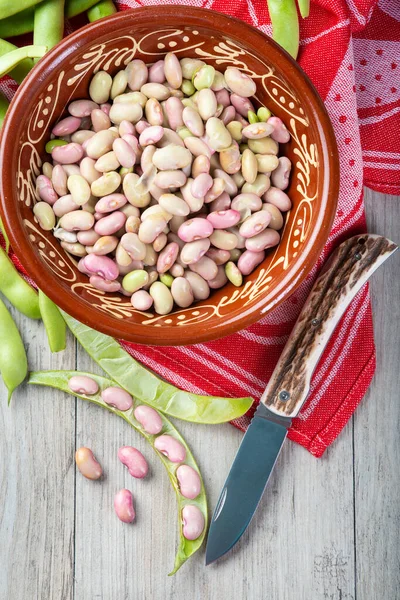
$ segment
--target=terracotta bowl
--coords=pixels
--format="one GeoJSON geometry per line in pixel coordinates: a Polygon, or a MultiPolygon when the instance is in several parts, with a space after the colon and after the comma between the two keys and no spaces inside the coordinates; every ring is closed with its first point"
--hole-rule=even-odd
{"type": "Polygon", "coordinates": [[[63,309],[79,320],[100,331],[138,343],[166,345],[192,344],[228,335],[258,320],[288,297],[305,278],[318,258],[328,236],[336,209],[339,177],[337,149],[331,124],[321,101],[309,80],[295,62],[268,37],[240,21],[212,11],[185,7],[163,6],[126,11],[85,27],[66,38],[44,57],[18,89],[3,127],[1,150],[1,210],[12,245],[25,268],[41,289],[63,309]],[[51,129],[71,100],[88,96],[88,85],[93,74],[101,68],[113,75],[135,57],[151,64],[172,50],[180,57],[199,57],[222,71],[229,65],[238,67],[255,79],[257,86],[257,100],[283,119],[291,134],[291,141],[280,149],[294,163],[288,191],[294,207],[287,215],[279,247],[270,251],[262,264],[237,288],[230,284],[213,292],[209,298],[186,309],[177,310],[166,316],[135,311],[127,298],[118,294],[105,294],[91,287],[87,278],[78,271],[75,260],[65,252],[51,233],[42,231],[33,216],[32,207],[36,201],[35,180],[46,157],[44,148],[51,129]]]}

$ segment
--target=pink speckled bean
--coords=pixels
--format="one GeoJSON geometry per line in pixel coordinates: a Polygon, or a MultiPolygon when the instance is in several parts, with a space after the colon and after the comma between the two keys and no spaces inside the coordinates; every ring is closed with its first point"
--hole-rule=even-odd
{"type": "Polygon", "coordinates": [[[268,248],[276,246],[280,240],[280,236],[278,232],[273,229],[267,228],[256,236],[246,239],[246,249],[255,252],[259,252],[268,248]]]}
{"type": "Polygon", "coordinates": [[[186,126],[194,136],[199,137],[204,136],[204,124],[197,110],[189,106],[188,106],[183,109],[182,116],[183,121],[186,126]]]}
{"type": "Polygon", "coordinates": [[[127,198],[122,194],[118,193],[114,193],[103,197],[96,203],[95,207],[95,211],[99,213],[108,213],[113,211],[118,210],[126,204],[127,204],[127,198]]]}
{"type": "MultiPolygon", "coordinates": [[[[227,89],[223,89],[215,92],[216,99],[217,101],[217,105],[221,105],[224,107],[230,106],[228,105],[232,102],[230,102],[230,97],[229,93],[227,89]]],[[[247,112],[246,115],[247,117],[247,112]]]]}
{"type": "Polygon", "coordinates": [[[96,289],[103,291],[112,293],[119,292],[121,288],[121,284],[117,281],[106,280],[102,278],[97,275],[91,275],[89,280],[91,285],[96,289]]]}
{"type": "Polygon", "coordinates": [[[184,461],[186,457],[186,450],[184,446],[176,439],[169,435],[161,435],[155,439],[154,446],[157,450],[167,457],[170,461],[175,463],[179,463],[184,461]]]}
{"type": "Polygon", "coordinates": [[[182,517],[183,527],[182,529],[184,537],[189,540],[196,540],[202,533],[204,529],[205,523],[204,517],[202,513],[198,507],[193,505],[186,505],[182,510],[182,517]]]}
{"type": "Polygon", "coordinates": [[[212,202],[216,199],[224,192],[225,188],[225,180],[219,177],[215,178],[214,178],[212,187],[209,189],[204,198],[205,205],[212,202]]]}
{"type": "Polygon", "coordinates": [[[182,69],[179,60],[176,55],[172,52],[168,52],[165,56],[164,61],[164,70],[166,79],[168,83],[173,89],[177,89],[181,87],[183,77],[182,76],[182,69]]]}
{"type": "Polygon", "coordinates": [[[229,210],[223,211],[212,212],[207,215],[207,218],[211,223],[215,229],[224,229],[235,226],[240,220],[240,214],[237,210],[230,209],[229,210]]]}
{"type": "Polygon", "coordinates": [[[110,112],[111,108],[112,105],[109,103],[108,102],[100,104],[100,109],[108,116],[110,112]]]}
{"type": "Polygon", "coordinates": [[[139,144],[142,146],[147,146],[153,144],[155,144],[160,141],[163,136],[164,132],[163,126],[155,125],[147,128],[140,134],[139,139],[139,144]]]}
{"type": "Polygon", "coordinates": [[[290,138],[290,134],[282,120],[279,118],[274,116],[267,119],[267,123],[273,126],[273,130],[270,135],[272,139],[279,143],[285,143],[289,142],[290,138]]]}
{"type": "Polygon", "coordinates": [[[292,166],[289,158],[285,157],[280,157],[278,166],[271,174],[271,180],[274,187],[284,191],[288,187],[289,183],[289,178],[292,166]]]}
{"type": "Polygon", "coordinates": [[[266,228],[269,224],[271,220],[271,215],[266,211],[261,210],[254,213],[243,222],[239,229],[239,234],[245,238],[250,238],[258,234],[266,228]]]}
{"type": "Polygon", "coordinates": [[[79,129],[81,124],[81,119],[73,116],[64,118],[60,121],[53,127],[52,132],[55,136],[59,137],[69,135],[73,133],[79,129]]]}
{"type": "Polygon", "coordinates": [[[126,219],[126,215],[120,211],[115,211],[107,216],[102,218],[96,222],[94,228],[97,233],[102,236],[105,235],[112,235],[117,232],[120,228],[124,226],[126,219]]]}
{"type": "Polygon", "coordinates": [[[214,279],[218,273],[218,268],[214,261],[207,256],[203,256],[199,261],[188,266],[190,269],[205,279],[207,282],[214,279]]]}
{"type": "Polygon", "coordinates": [[[36,181],[36,186],[37,192],[40,198],[44,201],[53,206],[58,199],[58,196],[56,192],[53,187],[53,185],[50,179],[44,175],[39,175],[36,181]]]}
{"type": "Polygon", "coordinates": [[[74,392],[81,394],[89,395],[93,395],[97,393],[99,388],[97,382],[93,379],[87,376],[76,376],[71,377],[68,382],[68,387],[74,392]]]}
{"type": "Polygon", "coordinates": [[[230,208],[231,204],[231,199],[227,192],[223,192],[221,195],[210,203],[209,208],[211,212],[224,211],[228,210],[230,208]]]}
{"type": "MultiPolygon", "coordinates": [[[[141,425],[146,432],[153,435],[160,433],[163,427],[162,420],[158,412],[154,409],[148,406],[140,405],[134,411],[134,415],[137,420],[141,425]]],[[[136,293],[133,295],[139,294],[148,293],[141,291],[136,293]]]]}
{"type": "Polygon", "coordinates": [[[225,108],[221,114],[220,118],[224,124],[225,125],[235,120],[236,112],[234,107],[233,106],[229,106],[225,108]]]}
{"type": "Polygon", "coordinates": [[[254,112],[254,106],[249,99],[238,95],[239,94],[232,93],[230,96],[230,102],[241,116],[247,118],[249,110],[254,112]]]}
{"type": "Polygon", "coordinates": [[[152,244],[156,238],[165,228],[167,224],[166,220],[162,214],[155,214],[149,216],[146,220],[141,223],[139,230],[139,239],[145,243],[152,244]]]}
{"type": "Polygon", "coordinates": [[[170,269],[170,268],[175,262],[179,252],[179,247],[177,243],[174,242],[167,244],[164,248],[160,253],[157,260],[157,270],[160,274],[164,273],[170,269]]]}
{"type": "Polygon", "coordinates": [[[133,498],[132,494],[129,490],[125,489],[121,489],[114,497],[114,508],[117,516],[122,522],[127,523],[132,523],[134,520],[136,515],[135,510],[133,504],[133,498]]]}
{"type": "Polygon", "coordinates": [[[128,143],[131,148],[132,148],[136,155],[137,156],[141,155],[141,151],[139,148],[139,143],[138,138],[134,137],[136,136],[132,134],[125,134],[121,139],[128,143]]]}
{"type": "Polygon", "coordinates": [[[143,290],[140,290],[132,294],[131,299],[131,303],[133,307],[137,310],[142,311],[147,311],[151,307],[153,303],[153,299],[147,291],[143,290]]]}
{"type": "MultiPolygon", "coordinates": [[[[146,460],[140,451],[130,446],[123,446],[118,451],[118,458],[124,466],[126,466],[131,476],[140,479],[146,477],[148,470],[148,465],[146,460]]],[[[119,391],[124,392],[124,389],[119,391]]],[[[118,409],[121,410],[128,410],[126,409],[118,409]]],[[[113,388],[116,390],[119,388],[113,388]]]]}
{"type": "Polygon", "coordinates": [[[68,111],[72,116],[80,118],[90,116],[92,110],[100,108],[98,104],[90,100],[77,100],[70,103],[68,107],[68,111]]]}
{"type": "Polygon", "coordinates": [[[148,77],[149,82],[154,83],[159,83],[161,84],[165,82],[164,64],[164,60],[161,59],[156,62],[149,68],[148,77]]]}
{"type": "Polygon", "coordinates": [[[68,194],[67,181],[67,175],[62,165],[55,165],[53,169],[51,180],[55,190],[59,196],[63,196],[68,194]]]}
{"type": "Polygon", "coordinates": [[[190,499],[194,499],[200,494],[201,488],[201,480],[198,472],[188,465],[182,465],[177,469],[176,474],[179,484],[180,491],[181,495],[185,497],[190,499]]]}
{"type": "Polygon", "coordinates": [[[186,242],[191,242],[200,239],[209,237],[213,233],[214,229],[211,223],[206,219],[196,217],[185,222],[180,226],[178,230],[178,234],[179,238],[186,242]]]}
{"type": "Polygon", "coordinates": [[[265,202],[272,204],[277,207],[280,211],[284,212],[290,209],[292,205],[291,201],[288,195],[283,191],[275,187],[271,187],[262,197],[265,202]]]}
{"type": "Polygon", "coordinates": [[[111,122],[107,114],[103,110],[99,109],[94,109],[91,114],[91,118],[93,126],[94,131],[97,132],[108,129],[111,125],[111,122]]]}
{"type": "Polygon", "coordinates": [[[186,265],[193,264],[202,258],[210,248],[210,242],[209,238],[205,238],[191,242],[185,244],[181,251],[180,258],[182,262],[186,265]]]}
{"type": "Polygon", "coordinates": [[[54,213],[57,217],[61,217],[66,214],[76,210],[80,207],[72,200],[72,196],[69,194],[61,197],[54,203],[53,208],[54,213]]]}
{"type": "Polygon", "coordinates": [[[147,82],[148,76],[148,69],[146,65],[143,61],[139,59],[132,60],[126,67],[125,70],[128,80],[128,87],[133,91],[139,91],[142,86],[147,82]]]}
{"type": "Polygon", "coordinates": [[[198,138],[194,136],[188,136],[183,140],[186,147],[192,154],[192,155],[196,157],[202,155],[206,155],[209,159],[215,151],[209,147],[205,140],[207,138],[198,138]]]}
{"type": "Polygon", "coordinates": [[[136,156],[135,152],[131,146],[125,139],[117,138],[113,143],[113,150],[116,156],[118,161],[122,167],[129,168],[133,167],[136,161],[136,156]]]}
{"type": "Polygon", "coordinates": [[[136,130],[139,135],[147,128],[150,127],[150,124],[146,121],[142,119],[143,120],[138,121],[135,125],[136,130]]]}
{"type": "Polygon", "coordinates": [[[207,251],[206,256],[212,259],[215,263],[218,266],[222,265],[226,263],[231,259],[231,255],[230,251],[226,250],[218,249],[214,247],[212,247],[207,251]]]}
{"type": "Polygon", "coordinates": [[[131,395],[126,391],[119,387],[114,387],[112,386],[105,389],[101,392],[101,397],[105,403],[121,411],[126,411],[132,408],[133,404],[133,400],[131,395]]]}
{"type": "Polygon", "coordinates": [[[118,131],[121,138],[125,135],[129,134],[131,135],[135,135],[136,131],[136,129],[134,125],[130,121],[124,120],[119,124],[119,126],[118,131]]]}
{"type": "Polygon", "coordinates": [[[90,274],[94,274],[99,276],[106,280],[111,281],[115,280],[119,275],[119,271],[117,266],[115,262],[110,258],[106,256],[98,256],[95,254],[88,254],[84,259],[84,267],[90,274]]]}
{"type": "Polygon", "coordinates": [[[170,268],[169,273],[174,277],[180,277],[184,276],[185,271],[183,267],[180,264],[176,263],[170,268]]]}
{"type": "Polygon", "coordinates": [[[73,142],[63,146],[58,146],[54,147],[51,154],[54,161],[60,164],[64,165],[77,163],[83,158],[84,152],[83,147],[79,144],[73,142]]]}
{"type": "Polygon", "coordinates": [[[203,173],[204,173],[208,174],[210,170],[210,160],[207,156],[203,155],[198,155],[194,160],[192,164],[191,172],[193,177],[194,178],[203,173]]]}
{"type": "Polygon", "coordinates": [[[208,284],[211,289],[219,289],[223,287],[228,281],[228,279],[225,272],[225,268],[222,266],[218,266],[218,271],[216,276],[212,280],[208,280],[208,284]]]}
{"type": "Polygon", "coordinates": [[[240,271],[244,275],[248,275],[264,260],[265,256],[265,252],[263,251],[257,252],[253,252],[247,249],[239,258],[237,265],[240,271]]]}
{"type": "Polygon", "coordinates": [[[166,100],[165,107],[168,120],[171,130],[175,131],[184,125],[182,115],[184,108],[182,101],[178,98],[172,96],[166,100]]]}
{"type": "Polygon", "coordinates": [[[193,181],[191,188],[191,194],[196,198],[203,198],[213,185],[213,178],[207,173],[200,173],[193,181]]]}
{"type": "Polygon", "coordinates": [[[194,298],[192,290],[189,282],[183,277],[176,277],[173,281],[171,287],[171,293],[173,298],[178,307],[187,308],[194,302],[194,298]]]}
{"type": "Polygon", "coordinates": [[[264,122],[258,122],[260,123],[255,123],[248,125],[242,129],[242,135],[248,139],[261,139],[266,137],[270,135],[274,129],[272,125],[268,123],[264,122]]]}
{"type": "Polygon", "coordinates": [[[128,254],[132,260],[136,260],[141,261],[145,259],[146,253],[146,246],[139,238],[138,234],[134,233],[125,233],[121,238],[121,243],[122,247],[128,254]]]}
{"type": "Polygon", "coordinates": [[[87,212],[80,210],[74,210],[63,215],[59,221],[59,225],[64,229],[68,231],[83,231],[88,230],[92,228],[94,224],[94,219],[93,215],[87,212]]]}
{"type": "Polygon", "coordinates": [[[114,251],[119,243],[119,239],[115,236],[101,236],[95,243],[92,248],[91,253],[98,255],[106,255],[114,251]]]}
{"type": "Polygon", "coordinates": [[[83,245],[93,246],[97,241],[101,237],[93,230],[95,229],[89,229],[91,230],[83,231],[79,231],[77,234],[77,238],[79,242],[83,245]]]}

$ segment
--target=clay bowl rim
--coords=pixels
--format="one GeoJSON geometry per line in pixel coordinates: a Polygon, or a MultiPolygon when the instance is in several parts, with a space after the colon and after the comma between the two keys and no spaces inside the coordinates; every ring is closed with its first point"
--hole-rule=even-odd
{"type": "Polygon", "coordinates": [[[208,321],[204,328],[199,323],[194,336],[192,328],[173,326],[154,327],[133,323],[128,331],[126,320],[95,312],[93,318],[88,318],[88,302],[64,290],[56,274],[43,269],[43,261],[32,252],[22,223],[16,211],[6,210],[16,206],[13,191],[15,184],[14,175],[6,166],[6,157],[12,149],[14,121],[24,112],[24,96],[30,93],[31,84],[42,87],[44,83],[40,73],[56,63],[58,67],[65,58],[87,43],[86,36],[89,29],[95,40],[95,31],[100,32],[121,19],[134,16],[138,27],[144,25],[143,21],[155,17],[154,12],[162,19],[174,19],[173,25],[177,26],[176,4],[159,7],[145,7],[119,12],[112,16],[84,26],[64,39],[45,55],[29,74],[18,88],[6,116],[1,134],[0,160],[1,164],[0,182],[1,194],[0,205],[3,219],[12,247],[25,269],[42,290],[66,312],[80,321],[106,334],[133,342],[151,345],[188,345],[218,339],[244,329],[258,320],[289,297],[305,279],[317,261],[329,236],[336,212],[339,187],[339,161],[336,140],[331,122],[322,100],[311,81],[294,59],[268,36],[240,20],[222,13],[205,9],[179,6],[179,20],[186,25],[205,27],[220,33],[224,24],[233,30],[233,36],[238,33],[238,28],[246,30],[251,40],[243,43],[244,47],[253,50],[257,48],[257,41],[266,45],[272,53],[280,57],[279,70],[288,77],[289,72],[292,88],[307,90],[306,117],[312,111],[316,123],[323,152],[320,158],[325,173],[323,212],[316,235],[311,235],[302,248],[299,260],[288,270],[283,285],[262,296],[257,303],[243,311],[240,316],[228,314],[217,320],[213,327],[208,321]]]}

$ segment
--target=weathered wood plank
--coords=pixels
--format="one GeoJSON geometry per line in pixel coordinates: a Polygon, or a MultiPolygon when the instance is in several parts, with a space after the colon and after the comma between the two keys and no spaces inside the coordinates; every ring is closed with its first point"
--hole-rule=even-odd
{"type": "MultiPolygon", "coordinates": [[[[359,599],[400,598],[400,479],[399,475],[400,453],[399,434],[400,426],[399,377],[400,353],[400,250],[372,278],[371,285],[377,358],[377,371],[369,391],[354,415],[355,465],[355,516],[357,571],[357,595],[359,599]]],[[[379,195],[368,190],[366,194],[367,213],[370,230],[387,236],[400,244],[400,198],[379,195]]]]}
{"type": "MultiPolygon", "coordinates": [[[[11,406],[7,407],[7,396],[3,382],[0,381],[0,600],[72,600],[72,573],[74,542],[74,474],[73,457],[75,430],[75,402],[65,401],[63,394],[41,388],[22,386],[14,393],[11,406]]],[[[28,319],[12,310],[27,348],[30,368],[40,369],[73,367],[75,361],[73,340],[69,339],[68,350],[52,357],[48,347],[43,324],[28,319]]]]}

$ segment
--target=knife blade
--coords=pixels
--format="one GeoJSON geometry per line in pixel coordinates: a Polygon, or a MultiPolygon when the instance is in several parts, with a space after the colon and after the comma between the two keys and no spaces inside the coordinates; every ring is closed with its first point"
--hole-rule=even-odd
{"type": "Polygon", "coordinates": [[[206,548],[206,566],[225,554],[237,543],[249,524],[258,506],[285,439],[293,417],[297,416],[308,395],[312,374],[338,322],[353,299],[372,274],[397,248],[396,244],[381,236],[370,234],[365,234],[352,237],[341,244],[333,253],[318,277],[297,320],[264,392],[254,416],[245,434],[224,485],[212,517],[206,548]]]}

